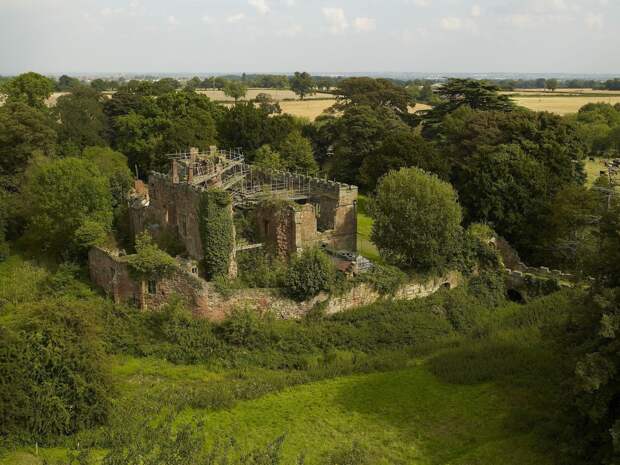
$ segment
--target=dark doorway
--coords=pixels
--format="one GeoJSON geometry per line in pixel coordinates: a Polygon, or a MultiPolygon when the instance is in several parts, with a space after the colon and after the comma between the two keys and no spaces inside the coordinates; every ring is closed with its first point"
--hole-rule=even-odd
{"type": "Polygon", "coordinates": [[[514,289],[508,289],[507,292],[507,297],[509,301],[518,303],[523,304],[525,303],[525,300],[521,292],[518,291],[514,289]]]}

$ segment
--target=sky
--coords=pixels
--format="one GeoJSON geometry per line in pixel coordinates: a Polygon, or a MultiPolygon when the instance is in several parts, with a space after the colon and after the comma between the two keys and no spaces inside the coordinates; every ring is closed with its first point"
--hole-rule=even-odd
{"type": "Polygon", "coordinates": [[[0,0],[0,74],[7,75],[30,71],[52,74],[70,73],[155,73],[288,72],[303,70],[317,73],[360,72],[408,72],[593,73],[620,74],[620,0],[0,0]]]}

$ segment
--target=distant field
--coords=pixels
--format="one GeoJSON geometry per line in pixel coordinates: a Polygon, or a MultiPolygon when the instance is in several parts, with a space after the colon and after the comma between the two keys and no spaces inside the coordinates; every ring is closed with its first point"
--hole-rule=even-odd
{"type": "MultiPolygon", "coordinates": [[[[563,115],[576,112],[583,106],[589,103],[596,103],[600,102],[614,104],[620,104],[620,93],[616,91],[594,91],[587,89],[558,90],[552,93],[541,89],[527,89],[504,93],[510,95],[517,104],[534,111],[547,111],[563,115]]],[[[296,116],[306,118],[313,121],[335,102],[332,94],[318,93],[303,100],[298,100],[296,95],[291,90],[277,89],[265,89],[253,88],[248,91],[245,99],[253,99],[260,93],[270,94],[274,99],[279,101],[283,112],[296,116]]],[[[198,92],[207,96],[213,100],[232,103],[233,99],[224,95],[223,91],[217,90],[206,90],[198,92]]],[[[66,93],[56,92],[48,100],[47,104],[51,107],[55,105],[58,98],[66,93]]],[[[411,110],[414,112],[431,108],[426,104],[418,104],[411,110]]],[[[109,96],[113,92],[105,92],[109,96]]]]}
{"type": "Polygon", "coordinates": [[[600,96],[574,96],[552,95],[548,94],[544,96],[538,95],[526,96],[516,96],[512,98],[517,104],[534,111],[546,111],[564,115],[571,113],[576,113],[580,108],[589,103],[599,103],[620,104],[620,95],[600,96]]]}
{"type": "MultiPolygon", "coordinates": [[[[258,94],[263,93],[271,95],[275,100],[298,99],[298,96],[293,91],[286,89],[275,89],[253,88],[248,89],[248,90],[244,100],[254,99],[258,94]]],[[[219,90],[199,90],[198,92],[209,97],[213,100],[222,101],[234,101],[234,99],[225,95],[223,91],[219,90]]],[[[334,95],[323,93],[318,93],[306,97],[306,99],[321,99],[325,98],[332,99],[334,95]]]]}

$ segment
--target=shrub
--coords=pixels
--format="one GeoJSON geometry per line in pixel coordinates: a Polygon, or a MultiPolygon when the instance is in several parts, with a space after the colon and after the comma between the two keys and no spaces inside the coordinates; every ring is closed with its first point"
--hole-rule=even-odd
{"type": "Polygon", "coordinates": [[[399,287],[405,283],[407,279],[407,275],[396,267],[384,265],[375,264],[374,268],[368,272],[359,276],[362,281],[370,283],[379,294],[383,296],[395,294],[399,287]]]}
{"type": "Polygon", "coordinates": [[[226,342],[233,345],[251,348],[262,346],[267,339],[264,326],[259,315],[252,309],[235,309],[231,315],[219,328],[221,335],[226,342]]]}
{"type": "Polygon", "coordinates": [[[277,258],[270,255],[259,249],[242,252],[237,255],[237,259],[240,278],[248,287],[257,288],[278,288],[284,286],[287,269],[285,263],[277,258]]]}
{"type": "Polygon", "coordinates": [[[136,238],[136,254],[128,256],[127,260],[133,272],[142,278],[150,278],[168,274],[176,267],[176,262],[172,257],[158,247],[146,231],[136,238]]]}
{"type": "Polygon", "coordinates": [[[334,281],[335,274],[334,267],[329,257],[323,252],[316,248],[311,248],[304,251],[300,256],[293,258],[290,264],[285,283],[287,291],[291,297],[300,300],[304,300],[312,297],[323,291],[329,291],[334,281]]]}
{"type": "Polygon", "coordinates": [[[40,440],[71,433],[102,424],[108,415],[110,384],[105,367],[105,357],[96,310],[97,301],[92,305],[86,302],[65,298],[53,298],[34,303],[24,303],[9,309],[10,317],[0,320],[0,434],[23,433],[32,435],[40,440]]]}

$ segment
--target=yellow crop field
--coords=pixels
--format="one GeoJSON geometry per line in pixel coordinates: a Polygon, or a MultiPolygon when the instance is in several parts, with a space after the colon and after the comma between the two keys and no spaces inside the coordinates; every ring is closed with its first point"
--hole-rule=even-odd
{"type": "MultiPolygon", "coordinates": [[[[312,121],[316,119],[320,115],[328,108],[334,104],[334,99],[328,100],[281,101],[280,106],[283,112],[296,116],[306,118],[312,121]]],[[[430,106],[423,104],[417,104],[409,110],[412,112],[429,109],[430,106]]]]}
{"type": "Polygon", "coordinates": [[[580,108],[589,103],[605,103],[616,104],[620,103],[620,94],[606,96],[555,96],[551,95],[539,96],[526,96],[528,97],[518,96],[512,98],[516,103],[534,111],[546,111],[564,115],[571,113],[576,113],[580,108]]]}
{"type": "MultiPolygon", "coordinates": [[[[297,95],[292,91],[287,89],[276,89],[254,88],[249,88],[244,100],[250,100],[256,98],[257,94],[264,93],[270,95],[274,100],[297,99],[297,95]]],[[[208,96],[210,99],[218,101],[233,101],[234,99],[225,95],[222,90],[215,90],[209,89],[207,90],[199,90],[198,93],[208,96]]],[[[314,99],[333,98],[333,95],[324,93],[319,93],[305,97],[309,100],[314,99]]]]}

